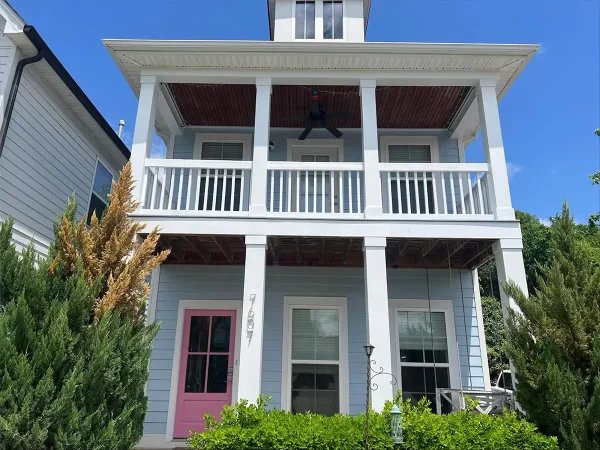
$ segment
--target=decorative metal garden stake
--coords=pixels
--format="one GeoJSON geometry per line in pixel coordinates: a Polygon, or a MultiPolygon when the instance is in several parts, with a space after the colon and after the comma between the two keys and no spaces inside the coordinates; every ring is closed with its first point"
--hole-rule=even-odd
{"type": "Polygon", "coordinates": [[[394,444],[401,444],[404,442],[403,433],[402,422],[401,409],[396,405],[394,405],[391,411],[391,424],[390,422],[391,430],[391,434],[392,440],[394,444]]]}
{"type": "Polygon", "coordinates": [[[369,450],[369,417],[371,401],[371,392],[378,389],[378,384],[373,382],[374,378],[382,374],[389,375],[392,379],[391,383],[394,387],[397,383],[397,378],[392,374],[384,371],[383,367],[381,367],[377,370],[373,369],[376,365],[376,361],[371,359],[375,346],[368,344],[363,347],[368,360],[367,369],[367,385],[366,408],[365,438],[365,449],[369,450]]]}

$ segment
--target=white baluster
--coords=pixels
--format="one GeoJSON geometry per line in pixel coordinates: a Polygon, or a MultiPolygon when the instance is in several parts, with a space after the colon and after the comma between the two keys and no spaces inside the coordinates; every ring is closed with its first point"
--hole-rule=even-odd
{"type": "Polygon", "coordinates": [[[361,176],[362,172],[356,172],[357,186],[357,211],[359,214],[362,213],[361,194],[361,176]]]}
{"type": "Polygon", "coordinates": [[[169,189],[169,196],[168,201],[167,210],[171,210],[172,208],[172,204],[174,192],[175,180],[175,173],[176,169],[175,168],[171,168],[171,175],[169,189]]]}
{"type": "Polygon", "coordinates": [[[235,181],[236,177],[237,169],[232,169],[231,171],[230,192],[230,200],[229,211],[232,212],[234,211],[234,207],[235,189],[235,181]]]}
{"type": "Polygon", "coordinates": [[[290,213],[291,211],[292,213],[291,200],[291,195],[292,177],[292,173],[291,169],[286,171],[287,181],[287,195],[286,212],[290,213]]]}
{"type": "Polygon", "coordinates": [[[335,184],[336,172],[332,171],[330,174],[330,211],[331,213],[335,213],[335,191],[336,193],[335,184]]]}
{"type": "Polygon", "coordinates": [[[349,171],[347,172],[348,176],[348,183],[349,203],[349,213],[352,214],[353,212],[353,193],[351,176],[351,172],[349,171]]]}
{"type": "Polygon", "coordinates": [[[440,213],[439,212],[438,204],[437,191],[437,185],[436,181],[437,175],[436,173],[432,173],[432,186],[433,190],[434,210],[434,214],[440,213]]]}
{"type": "Polygon", "coordinates": [[[403,214],[402,208],[401,197],[401,183],[400,172],[395,172],[396,180],[397,181],[396,186],[398,205],[398,214],[403,214]]]}
{"type": "Polygon", "coordinates": [[[204,193],[203,210],[206,211],[207,209],[208,202],[208,198],[210,179],[210,170],[206,169],[204,174],[205,176],[205,184],[204,193]]]}
{"type": "Polygon", "coordinates": [[[213,184],[212,205],[212,211],[216,211],[216,204],[218,188],[218,169],[214,170],[213,184]]]}
{"type": "Polygon", "coordinates": [[[191,199],[192,175],[193,169],[189,168],[191,169],[188,169],[188,180],[187,195],[186,199],[187,203],[186,210],[190,210],[191,199]]]}
{"type": "Polygon", "coordinates": [[[480,182],[480,178],[479,173],[476,173],[476,182],[479,200],[480,212],[481,215],[485,214],[483,199],[482,185],[480,182]]]}
{"type": "Polygon", "coordinates": [[[340,197],[339,202],[340,202],[339,206],[339,210],[340,214],[344,214],[344,201],[345,203],[344,194],[344,193],[343,172],[344,171],[339,171],[339,179],[340,197]]]}
{"type": "Polygon", "coordinates": [[[146,205],[145,203],[146,199],[147,186],[149,182],[149,179],[148,174],[150,170],[149,166],[144,168],[142,183],[142,187],[141,196],[139,200],[141,205],[146,209],[150,209],[150,205],[146,205]]]}
{"type": "Polygon", "coordinates": [[[283,179],[285,171],[280,169],[279,174],[279,209],[278,207],[279,212],[283,212],[283,179]]]}
{"type": "Polygon", "coordinates": [[[305,199],[304,212],[307,213],[309,209],[308,208],[309,190],[308,192],[309,178],[309,172],[307,171],[305,171],[305,199]]]}
{"type": "Polygon", "coordinates": [[[244,206],[245,198],[244,200],[245,182],[245,173],[246,173],[245,169],[241,169],[241,175],[240,194],[239,211],[243,211],[244,210],[244,206]]]}
{"type": "Polygon", "coordinates": [[[201,181],[201,175],[202,169],[197,169],[196,184],[196,192],[194,198],[194,205],[192,209],[197,210],[199,206],[200,197],[201,181]]]}
{"type": "Polygon", "coordinates": [[[313,178],[314,176],[313,183],[313,213],[317,213],[317,204],[318,186],[317,171],[313,171],[313,178]]]}
{"type": "Polygon", "coordinates": [[[408,214],[412,214],[411,198],[410,194],[410,190],[409,173],[405,171],[405,180],[406,192],[407,204],[408,214]]]}
{"type": "Polygon", "coordinates": [[[182,168],[180,169],[179,170],[179,184],[178,188],[177,209],[178,211],[181,210],[182,205],[182,191],[183,183],[184,169],[182,168]]]}
{"type": "Polygon", "coordinates": [[[301,177],[301,173],[298,169],[296,172],[296,193],[295,191],[296,197],[296,212],[299,213],[300,211],[300,198],[301,194],[300,185],[301,177]]]}
{"type": "Polygon", "coordinates": [[[462,178],[461,173],[458,173],[459,186],[460,200],[460,204],[461,212],[462,214],[466,214],[466,210],[464,202],[464,194],[462,178]]]}
{"type": "Polygon", "coordinates": [[[416,201],[416,212],[417,214],[421,214],[420,201],[420,193],[418,187],[418,177],[417,172],[413,172],[414,178],[415,197],[416,201]]]}
{"type": "Polygon", "coordinates": [[[384,172],[385,175],[387,179],[387,187],[388,207],[388,213],[391,214],[393,213],[392,193],[391,184],[391,172],[384,172]]]}
{"type": "Polygon", "coordinates": [[[150,204],[148,209],[155,209],[155,204],[156,192],[158,181],[158,168],[155,168],[156,171],[154,173],[152,187],[150,204]]]}
{"type": "Polygon", "coordinates": [[[164,207],[164,200],[166,189],[166,178],[167,168],[163,168],[161,186],[161,192],[158,209],[163,211],[164,207]]]}
{"type": "Polygon", "coordinates": [[[427,185],[428,183],[427,176],[427,172],[423,172],[424,193],[425,209],[425,213],[429,215],[429,206],[428,189],[427,185]]]}
{"type": "Polygon", "coordinates": [[[321,173],[321,214],[325,213],[325,173],[323,170],[321,173]]]}
{"type": "Polygon", "coordinates": [[[220,211],[225,211],[226,184],[227,178],[227,170],[226,168],[223,172],[222,182],[221,197],[221,202],[220,211]]]}
{"type": "Polygon", "coordinates": [[[475,214],[474,204],[473,195],[473,189],[472,185],[471,180],[472,173],[468,172],[467,173],[467,178],[468,182],[467,186],[469,193],[470,208],[471,214],[475,214]]]}
{"type": "Polygon", "coordinates": [[[274,212],[273,208],[274,204],[274,194],[275,196],[274,189],[274,170],[271,170],[270,173],[269,191],[270,197],[270,201],[269,206],[270,204],[269,210],[270,212],[274,212]]]}
{"type": "Polygon", "coordinates": [[[454,173],[450,171],[450,176],[451,196],[452,208],[453,214],[457,214],[457,209],[455,192],[454,179],[454,173]]]}
{"type": "Polygon", "coordinates": [[[446,195],[445,176],[444,172],[440,172],[441,181],[442,193],[442,199],[444,208],[444,214],[448,214],[448,205],[446,195]]]}

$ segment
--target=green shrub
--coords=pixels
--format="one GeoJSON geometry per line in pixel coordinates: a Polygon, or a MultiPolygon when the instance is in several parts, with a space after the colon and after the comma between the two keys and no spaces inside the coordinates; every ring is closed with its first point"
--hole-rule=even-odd
{"type": "MultiPolygon", "coordinates": [[[[196,433],[188,440],[187,448],[201,450],[289,450],[364,450],[365,413],[354,416],[339,415],[328,417],[308,413],[296,414],[274,409],[266,409],[269,398],[261,397],[255,406],[243,401],[234,406],[224,406],[220,422],[207,415],[207,430],[202,433],[196,433]]],[[[501,417],[478,415],[465,412],[443,416],[439,416],[430,412],[427,401],[423,401],[415,408],[406,401],[403,405],[403,423],[405,444],[394,447],[390,437],[390,419],[391,401],[387,404],[383,413],[371,412],[369,421],[370,429],[369,449],[374,450],[396,449],[415,450],[435,449],[454,450],[557,450],[556,439],[540,435],[534,426],[511,414],[501,417]]]]}

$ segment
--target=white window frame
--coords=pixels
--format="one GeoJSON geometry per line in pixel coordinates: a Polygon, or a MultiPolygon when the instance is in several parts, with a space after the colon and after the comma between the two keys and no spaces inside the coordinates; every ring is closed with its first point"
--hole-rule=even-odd
{"type": "Polygon", "coordinates": [[[392,330],[391,346],[393,366],[393,374],[396,378],[397,382],[397,389],[401,391],[402,387],[401,366],[414,367],[433,367],[433,363],[402,363],[400,357],[400,350],[397,344],[399,337],[399,330],[397,324],[397,313],[409,311],[426,312],[441,312],[445,313],[446,333],[448,352],[448,363],[436,363],[436,367],[445,367],[449,368],[450,374],[450,389],[460,389],[462,384],[458,354],[458,345],[456,333],[453,302],[450,300],[431,300],[431,308],[427,299],[389,299],[389,306],[390,329],[392,330]]]}
{"type": "MultiPolygon", "coordinates": [[[[115,176],[114,172],[110,169],[110,165],[107,164],[105,160],[97,156],[94,165],[94,173],[92,179],[92,183],[91,183],[87,206],[85,214],[89,212],[90,205],[91,203],[92,195],[96,195],[99,197],[97,193],[94,192],[94,186],[97,173],[98,163],[102,164],[107,171],[111,174],[112,178],[111,184],[110,193],[112,193],[112,182],[118,181],[118,177],[115,176]]],[[[107,209],[109,204],[105,203],[107,209]]],[[[87,220],[91,219],[88,216],[87,220]]],[[[101,198],[100,198],[103,202],[105,201],[101,198]]],[[[97,218],[100,219],[100,217],[97,218]]]]}
{"type": "Polygon", "coordinates": [[[439,145],[437,136],[395,136],[385,135],[380,137],[380,144],[379,148],[380,156],[380,161],[383,163],[389,163],[389,147],[392,145],[426,145],[430,146],[431,158],[431,163],[440,163],[439,154],[439,145]]]}
{"type": "Polygon", "coordinates": [[[301,161],[301,155],[318,153],[331,155],[337,155],[337,162],[344,162],[344,141],[340,139],[319,139],[309,140],[287,139],[287,161],[301,161]]]}
{"type": "Polygon", "coordinates": [[[291,39],[292,41],[309,42],[321,41],[330,42],[346,42],[348,39],[347,0],[342,0],[343,4],[343,39],[324,39],[324,0],[306,0],[315,2],[315,39],[310,39],[296,38],[296,4],[298,0],[293,0],[292,2],[291,39]]]}
{"type": "Polygon", "coordinates": [[[196,133],[194,143],[193,159],[200,160],[201,158],[203,143],[207,142],[216,143],[243,143],[243,161],[250,161],[252,153],[251,151],[252,147],[252,135],[243,133],[196,133]]]}
{"type": "Polygon", "coordinates": [[[349,414],[349,381],[348,350],[348,334],[347,297],[291,297],[285,296],[284,301],[283,332],[282,359],[281,406],[281,410],[291,411],[291,382],[292,364],[291,355],[292,333],[292,309],[313,309],[338,310],[339,318],[339,361],[335,362],[322,361],[324,363],[339,364],[339,414],[349,414]]]}
{"type": "Polygon", "coordinates": [[[339,0],[319,0],[321,3],[321,9],[323,13],[322,16],[322,28],[321,30],[323,41],[328,42],[343,42],[347,41],[347,22],[346,17],[347,19],[346,6],[346,0],[341,0],[342,4],[342,11],[343,31],[342,29],[343,38],[339,39],[325,39],[324,34],[324,1],[341,1],[339,0]]]}
{"type": "Polygon", "coordinates": [[[236,310],[234,361],[234,371],[232,391],[232,402],[236,402],[239,380],[239,352],[241,347],[242,325],[242,300],[180,300],[178,306],[177,321],[171,374],[169,398],[166,429],[165,442],[172,442],[174,438],[175,415],[178,391],[178,386],[181,354],[182,350],[183,340],[184,319],[186,310],[236,310]]]}

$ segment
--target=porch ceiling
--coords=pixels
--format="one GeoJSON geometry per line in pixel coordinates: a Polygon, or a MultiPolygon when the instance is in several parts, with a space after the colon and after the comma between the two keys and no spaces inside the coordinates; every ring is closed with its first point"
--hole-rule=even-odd
{"type": "MultiPolygon", "coordinates": [[[[471,87],[461,86],[381,86],[376,91],[378,128],[408,128],[431,129],[448,128],[467,98],[471,87]]],[[[227,126],[252,127],[254,123],[256,89],[254,85],[242,84],[233,85],[195,84],[181,84],[171,83],[167,85],[181,116],[183,123],[194,126],[227,126]]],[[[310,107],[310,92],[314,86],[274,85],[271,104],[271,126],[281,128],[302,128],[306,126],[306,120],[290,120],[285,118],[307,117],[310,107]]],[[[328,113],[348,112],[352,114],[350,118],[333,120],[332,124],[339,128],[361,128],[361,106],[358,86],[316,86],[320,90],[321,102],[328,113]]]]}
{"type": "MultiPolygon", "coordinates": [[[[449,264],[453,268],[474,269],[493,257],[492,240],[413,239],[388,238],[386,252],[387,266],[391,268],[447,268],[449,264]]],[[[330,237],[325,238],[283,237],[272,236],[268,238],[267,265],[331,267],[363,267],[363,238],[354,239],[330,237]]],[[[243,236],[171,235],[162,235],[159,244],[159,250],[171,248],[171,253],[165,264],[236,265],[245,265],[245,245],[243,236]]]]}

